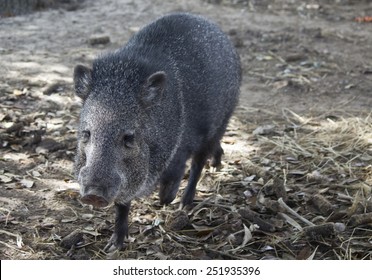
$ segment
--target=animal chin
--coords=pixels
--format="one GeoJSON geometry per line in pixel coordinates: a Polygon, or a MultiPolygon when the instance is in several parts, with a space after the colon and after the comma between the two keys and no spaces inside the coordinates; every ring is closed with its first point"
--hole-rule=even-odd
{"type": "Polygon", "coordinates": [[[81,200],[83,203],[92,205],[95,207],[100,208],[105,207],[109,205],[109,202],[104,198],[100,196],[92,194],[88,194],[88,195],[83,196],[82,195],[81,200]]]}

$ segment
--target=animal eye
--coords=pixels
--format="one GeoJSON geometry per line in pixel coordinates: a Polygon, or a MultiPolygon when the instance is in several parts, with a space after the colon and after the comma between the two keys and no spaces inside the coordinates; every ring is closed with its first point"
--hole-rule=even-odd
{"type": "Polygon", "coordinates": [[[81,132],[81,139],[83,143],[87,143],[89,141],[90,137],[90,131],[86,130],[85,130],[81,132]]]}
{"type": "Polygon", "coordinates": [[[123,143],[126,148],[133,148],[134,146],[135,139],[134,132],[126,132],[125,134],[124,132],[123,139],[123,143]]]}

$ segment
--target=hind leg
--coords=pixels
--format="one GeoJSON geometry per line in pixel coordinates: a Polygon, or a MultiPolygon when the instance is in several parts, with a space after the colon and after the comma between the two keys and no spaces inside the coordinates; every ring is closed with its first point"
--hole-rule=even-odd
{"type": "Polygon", "coordinates": [[[203,168],[206,163],[207,159],[212,155],[211,166],[216,167],[220,166],[221,162],[221,158],[224,152],[220,144],[220,138],[218,134],[213,139],[198,152],[194,155],[192,162],[188,184],[185,190],[182,200],[182,206],[191,205],[193,202],[196,191],[196,186],[200,177],[203,168]]]}
{"type": "Polygon", "coordinates": [[[221,146],[219,140],[215,145],[215,147],[213,151],[212,158],[210,164],[213,167],[219,167],[221,164],[221,158],[224,153],[224,151],[221,146]]]}
{"type": "Polygon", "coordinates": [[[189,179],[188,184],[183,195],[182,202],[182,206],[186,206],[192,204],[193,202],[196,190],[196,186],[200,177],[203,168],[206,162],[208,157],[208,153],[203,151],[198,153],[193,157],[193,158],[190,171],[190,175],[189,179]]]}
{"type": "Polygon", "coordinates": [[[159,196],[161,204],[170,204],[175,198],[180,185],[180,183],[184,175],[185,168],[188,157],[186,153],[182,153],[180,154],[176,154],[175,157],[170,164],[167,169],[162,175],[160,179],[160,185],[159,196]]]}

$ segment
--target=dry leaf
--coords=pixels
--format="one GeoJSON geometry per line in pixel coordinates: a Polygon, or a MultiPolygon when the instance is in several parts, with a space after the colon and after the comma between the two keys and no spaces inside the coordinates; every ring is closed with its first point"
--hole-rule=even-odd
{"type": "Polygon", "coordinates": [[[4,183],[8,183],[12,182],[13,178],[11,177],[9,177],[5,175],[0,175],[0,181],[4,183]]]}
{"type": "Polygon", "coordinates": [[[20,181],[21,185],[27,188],[32,188],[34,184],[34,181],[25,179],[24,179],[20,181]]]}

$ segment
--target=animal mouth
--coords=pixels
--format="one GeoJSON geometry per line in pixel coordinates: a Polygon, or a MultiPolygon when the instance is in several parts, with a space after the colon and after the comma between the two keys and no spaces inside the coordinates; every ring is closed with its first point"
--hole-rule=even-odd
{"type": "Polygon", "coordinates": [[[92,194],[88,194],[81,197],[81,200],[83,203],[92,205],[95,207],[100,208],[108,206],[109,202],[104,198],[100,196],[92,194]]]}

